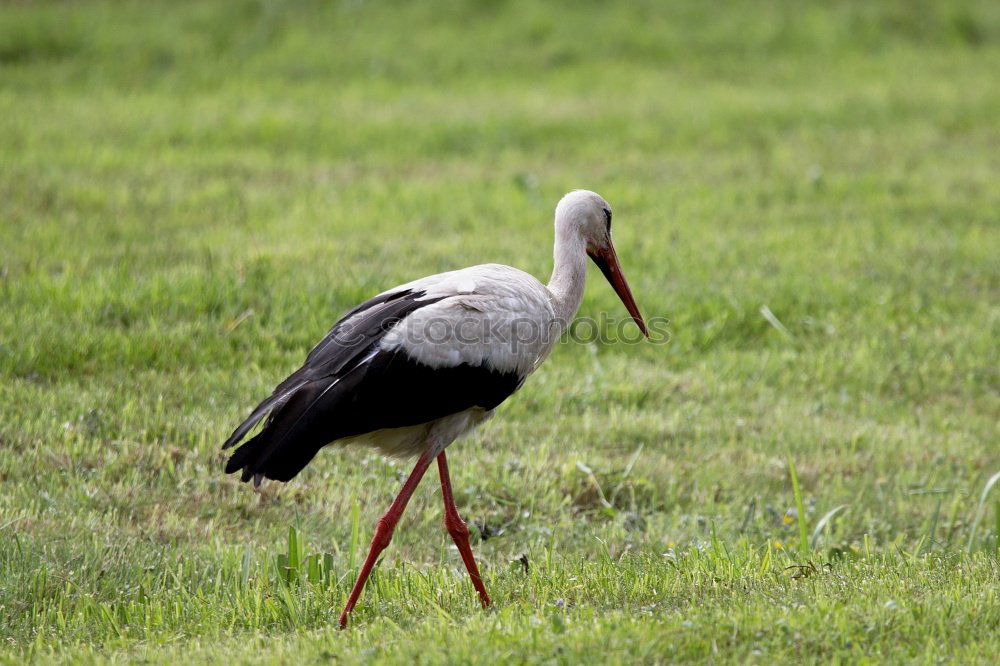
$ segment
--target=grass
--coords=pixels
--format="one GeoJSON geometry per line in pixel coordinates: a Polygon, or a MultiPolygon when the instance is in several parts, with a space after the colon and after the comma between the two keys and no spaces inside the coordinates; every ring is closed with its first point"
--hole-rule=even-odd
{"type": "MultiPolygon", "coordinates": [[[[0,662],[555,662],[992,661],[1000,647],[1000,492],[992,485],[1000,468],[1000,193],[998,189],[1000,10],[993,2],[563,4],[452,2],[440,3],[182,2],[5,3],[0,20],[0,662]],[[453,481],[496,607],[482,612],[444,528],[434,483],[418,490],[346,633],[333,628],[374,524],[409,465],[358,451],[326,451],[293,483],[256,492],[221,473],[220,443],[249,407],[293,368],[341,311],[388,286],[429,273],[486,261],[509,262],[544,278],[550,269],[551,209],[563,191],[593,188],[614,203],[618,251],[644,314],[670,319],[668,344],[563,344],[492,422],[450,451],[453,481]]],[[[622,309],[595,271],[580,314],[622,316],[622,309]]]]}

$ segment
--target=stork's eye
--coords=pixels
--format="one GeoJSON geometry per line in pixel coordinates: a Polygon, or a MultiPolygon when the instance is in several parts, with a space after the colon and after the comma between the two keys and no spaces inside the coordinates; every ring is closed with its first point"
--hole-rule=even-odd
{"type": "Polygon", "coordinates": [[[605,208],[603,210],[606,220],[606,225],[608,234],[610,235],[612,218],[612,213],[610,209],[605,208]]]}

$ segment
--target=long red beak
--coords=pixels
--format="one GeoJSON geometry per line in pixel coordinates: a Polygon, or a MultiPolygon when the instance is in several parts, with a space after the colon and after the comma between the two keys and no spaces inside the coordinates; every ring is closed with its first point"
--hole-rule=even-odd
{"type": "Polygon", "coordinates": [[[624,304],[627,310],[645,337],[649,339],[649,334],[626,279],[623,273],[613,245],[609,242],[606,249],[588,252],[591,258],[600,269],[624,304]]]}

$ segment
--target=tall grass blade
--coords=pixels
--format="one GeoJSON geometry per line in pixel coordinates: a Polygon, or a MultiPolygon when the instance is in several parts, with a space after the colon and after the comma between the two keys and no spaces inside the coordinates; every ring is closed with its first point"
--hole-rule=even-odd
{"type": "MultiPolygon", "coordinates": [[[[840,505],[829,511],[820,519],[813,530],[811,541],[812,550],[816,548],[820,537],[824,529],[839,513],[848,508],[848,505],[844,504],[845,505],[840,505]]],[[[801,520],[799,524],[803,524],[801,520]]],[[[802,509],[796,509],[800,511],[802,509]]]]}
{"type": "Polygon", "coordinates": [[[984,510],[987,497],[992,488],[1000,479],[1000,471],[989,478],[985,485],[981,494],[969,535],[967,543],[967,553],[971,554],[980,523],[984,510]]]}
{"type": "Polygon", "coordinates": [[[332,577],[332,573],[334,570],[334,561],[332,553],[323,553],[323,583],[328,585],[332,577]]]}
{"type": "Polygon", "coordinates": [[[298,576],[301,564],[299,555],[300,554],[297,536],[297,532],[294,526],[289,526],[288,541],[288,551],[287,555],[288,561],[288,583],[293,582],[298,576]]]}
{"type": "Polygon", "coordinates": [[[937,527],[940,515],[940,511],[943,501],[943,496],[939,494],[934,512],[931,519],[926,541],[923,541],[920,550],[922,552],[928,547],[932,546],[937,532],[937,527]]]}
{"type": "Polygon", "coordinates": [[[351,518],[351,531],[350,544],[348,556],[348,569],[353,572],[355,570],[357,555],[359,549],[360,529],[360,505],[356,502],[352,505],[351,518]]]}
{"type": "Polygon", "coordinates": [[[613,506],[616,505],[616,500],[625,483],[630,475],[642,452],[645,444],[640,444],[633,453],[623,472],[615,489],[613,492],[609,501],[613,506]]]}
{"type": "Polygon", "coordinates": [[[1000,555],[1000,499],[995,501],[995,514],[994,537],[994,548],[995,554],[1000,555]]]}
{"type": "Polygon", "coordinates": [[[770,325],[787,339],[792,340],[794,338],[790,332],[770,309],[767,305],[761,305],[759,311],[761,314],[770,325]]]}
{"type": "Polygon", "coordinates": [[[808,534],[803,500],[800,485],[794,464],[790,455],[787,460],[793,490],[794,500],[796,505],[798,529],[799,529],[799,550],[802,555],[807,555],[809,551],[809,547],[808,534]]]}

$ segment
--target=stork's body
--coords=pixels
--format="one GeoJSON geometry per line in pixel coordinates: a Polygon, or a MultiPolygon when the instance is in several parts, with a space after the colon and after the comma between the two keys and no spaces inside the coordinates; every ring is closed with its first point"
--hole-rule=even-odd
{"type": "Polygon", "coordinates": [[[555,267],[547,287],[528,274],[509,266],[487,264],[427,277],[385,291],[348,312],[310,352],[303,366],[280,384],[234,432],[224,446],[236,445],[256,424],[266,417],[262,430],[233,452],[225,471],[242,471],[242,481],[268,479],[289,481],[325,446],[331,443],[367,444],[393,456],[419,456],[413,472],[387,513],[380,519],[372,545],[340,621],[343,627],[380,552],[388,545],[394,526],[427,467],[437,458],[445,507],[445,523],[457,545],[484,605],[490,604],[468,544],[468,531],[454,506],[444,451],[453,441],[491,416],[496,407],[518,389],[546,356],[574,316],[582,300],[588,254],[600,266],[645,334],[645,327],[620,270],[610,239],[611,207],[594,192],[576,191],[564,196],[556,210],[555,267]]]}

